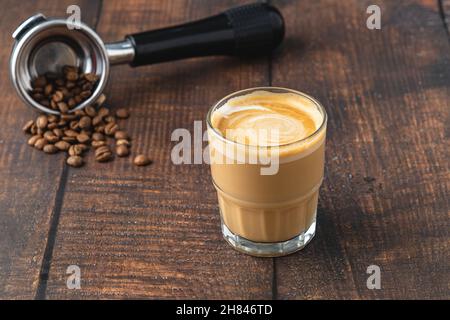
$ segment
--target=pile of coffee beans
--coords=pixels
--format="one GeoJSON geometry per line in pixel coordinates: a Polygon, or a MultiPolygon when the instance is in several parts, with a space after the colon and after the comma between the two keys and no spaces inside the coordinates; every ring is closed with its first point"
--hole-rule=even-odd
{"type": "MultiPolygon", "coordinates": [[[[92,94],[93,85],[98,79],[88,74],[79,75],[74,68],[66,67],[62,70],[65,76],[64,87],[58,86],[64,82],[57,82],[61,77],[50,80],[48,76],[39,77],[33,81],[33,92],[38,102],[47,101],[52,109],[57,109],[62,113],[58,115],[41,114],[34,120],[28,121],[23,128],[24,132],[31,135],[28,141],[29,145],[48,154],[54,154],[60,152],[68,153],[67,164],[73,167],[81,167],[84,163],[83,156],[92,147],[95,151],[95,160],[99,162],[106,162],[114,159],[114,154],[119,157],[127,157],[130,153],[131,144],[129,135],[119,127],[119,120],[126,119],[130,116],[128,110],[121,108],[112,113],[104,104],[107,98],[103,93],[94,104],[70,113],[69,111],[92,94]],[[35,89],[43,88],[42,92],[35,89]],[[66,85],[70,83],[70,89],[66,85]],[[75,99],[75,105],[71,101],[75,99]],[[76,86],[72,87],[73,82],[76,86]],[[79,89],[74,91],[75,87],[79,89]]],[[[137,155],[132,163],[138,166],[144,166],[150,164],[151,160],[145,155],[137,155]]]]}
{"type": "Polygon", "coordinates": [[[62,69],[62,74],[51,73],[47,73],[34,79],[31,83],[32,88],[31,95],[35,101],[44,106],[54,110],[58,110],[62,113],[66,113],[91,96],[97,84],[99,77],[93,73],[81,73],[77,67],[71,66],[64,66],[62,69]]]}

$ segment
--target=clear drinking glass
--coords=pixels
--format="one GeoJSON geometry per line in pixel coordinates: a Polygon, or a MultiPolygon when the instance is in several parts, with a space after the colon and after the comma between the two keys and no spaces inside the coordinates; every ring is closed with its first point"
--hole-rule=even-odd
{"type": "Polygon", "coordinates": [[[290,254],[304,247],[314,237],[316,226],[316,216],[319,188],[323,179],[325,142],[327,115],[321,104],[313,98],[303,93],[291,89],[272,87],[261,87],[238,91],[227,96],[215,104],[208,113],[207,120],[212,179],[218,195],[223,236],[230,245],[241,252],[256,256],[280,256],[290,254]],[[225,105],[230,99],[242,96],[261,91],[277,94],[291,93],[295,95],[311,108],[316,108],[322,117],[320,126],[310,135],[303,139],[283,145],[259,146],[241,144],[227,138],[213,126],[212,118],[215,112],[225,105]],[[251,155],[259,155],[262,151],[276,154],[278,158],[278,173],[270,175],[262,175],[261,167],[267,167],[267,163],[247,163],[251,155]],[[236,161],[239,153],[243,154],[244,163],[236,161]],[[225,152],[229,149],[237,150],[241,150],[230,154],[225,152]],[[226,161],[217,161],[217,159],[226,159],[226,161]]]}

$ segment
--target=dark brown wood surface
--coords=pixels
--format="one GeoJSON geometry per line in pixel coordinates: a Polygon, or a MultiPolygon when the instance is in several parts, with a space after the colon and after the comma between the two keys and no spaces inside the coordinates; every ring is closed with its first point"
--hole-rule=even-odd
{"type": "MultiPolygon", "coordinates": [[[[125,107],[131,110],[132,116],[125,124],[132,138],[135,152],[148,152],[154,161],[152,166],[138,169],[127,160],[118,160],[105,166],[92,161],[82,170],[69,170],[64,200],[61,213],[47,293],[48,298],[96,297],[209,298],[271,298],[272,261],[243,256],[224,245],[220,232],[220,221],[217,211],[217,201],[206,165],[177,166],[171,163],[170,154],[173,145],[170,136],[175,128],[186,128],[192,131],[194,120],[203,120],[211,104],[222,96],[243,87],[266,85],[268,80],[267,59],[244,63],[228,58],[207,58],[132,69],[127,66],[114,69],[108,90],[111,107],[125,107]],[[83,272],[83,290],[68,291],[65,287],[66,269],[69,264],[78,264],[83,272]]],[[[231,1],[223,1],[212,7],[201,1],[186,2],[182,1],[154,2],[142,1],[131,7],[124,6],[122,1],[106,1],[103,5],[98,31],[106,41],[122,39],[126,34],[165,26],[207,16],[237,4],[231,1]]]]}
{"type": "MultiPolygon", "coordinates": [[[[95,298],[180,298],[329,299],[450,298],[448,129],[450,92],[450,44],[444,19],[448,1],[367,1],[363,0],[271,1],[280,8],[286,18],[287,34],[283,47],[271,57],[246,60],[219,57],[195,59],[133,69],[127,66],[114,67],[106,93],[110,108],[126,107],[133,116],[123,124],[133,138],[133,152],[148,152],[154,161],[153,165],[143,168],[134,167],[127,158],[100,165],[89,155],[86,166],[80,169],[66,168],[62,156],[48,156],[27,146],[20,127],[35,114],[19,101],[8,80],[8,61],[11,41],[10,34],[21,20],[38,11],[62,17],[69,2],[27,1],[20,9],[13,9],[13,1],[1,0],[0,24],[6,32],[0,35],[3,45],[0,54],[0,92],[4,102],[0,112],[4,124],[0,135],[0,298],[90,299],[95,298]],[[231,91],[259,85],[285,86],[307,92],[322,101],[329,115],[326,172],[319,203],[317,236],[305,250],[287,257],[272,259],[254,258],[235,252],[221,238],[217,202],[207,165],[174,165],[170,160],[172,130],[179,128],[193,129],[193,120],[203,120],[210,105],[231,91]],[[382,30],[366,29],[366,7],[376,3],[382,8],[382,30]],[[69,290],[66,286],[66,269],[70,264],[81,267],[81,290],[69,290]],[[367,266],[380,265],[382,290],[370,290],[366,288],[367,266]]],[[[184,22],[217,13],[244,1],[173,0],[169,1],[109,1],[79,1],[83,20],[95,28],[105,41],[120,40],[127,34],[184,22]]]]}
{"type": "Polygon", "coordinates": [[[372,1],[288,1],[280,3],[287,20],[295,25],[283,51],[272,63],[272,85],[295,86],[317,97],[326,106],[329,118],[325,180],[321,192],[316,239],[300,254],[275,260],[278,297],[284,299],[335,298],[339,299],[380,298],[449,298],[449,228],[448,185],[449,181],[448,142],[445,135],[450,107],[450,71],[449,46],[436,2],[422,1],[389,1],[379,2],[382,14],[381,30],[368,30],[364,22],[365,10],[372,1]],[[382,290],[368,290],[366,286],[367,267],[373,264],[381,267],[382,290]],[[375,178],[371,183],[367,177],[375,178]]]}
{"type": "Polygon", "coordinates": [[[16,1],[1,0],[0,23],[2,30],[0,40],[3,45],[0,51],[0,95],[2,99],[2,106],[0,110],[0,117],[5,124],[0,131],[0,297],[29,299],[35,297],[41,278],[46,278],[48,262],[43,261],[45,254],[48,258],[52,251],[48,246],[48,239],[54,236],[65,183],[64,173],[66,170],[62,156],[49,157],[25,144],[27,139],[21,132],[21,128],[26,121],[35,116],[34,112],[20,101],[11,84],[9,77],[9,57],[12,46],[12,33],[24,19],[40,11],[49,16],[64,15],[69,4],[78,4],[85,9],[84,21],[91,25],[96,23],[98,4],[92,1],[28,1],[27,5],[19,6],[16,1]]]}

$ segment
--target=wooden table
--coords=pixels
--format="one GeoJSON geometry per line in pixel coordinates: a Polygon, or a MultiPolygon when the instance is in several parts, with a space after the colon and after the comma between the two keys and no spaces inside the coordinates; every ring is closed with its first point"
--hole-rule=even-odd
{"type": "Polygon", "coordinates": [[[85,167],[78,169],[66,167],[63,155],[49,156],[29,147],[20,128],[34,113],[19,100],[8,79],[8,59],[12,44],[11,33],[23,19],[39,11],[51,16],[64,16],[68,5],[76,2],[82,9],[82,19],[97,30],[105,41],[120,40],[126,34],[202,18],[247,1],[176,0],[166,1],[73,0],[55,1],[28,1],[19,6],[12,0],[1,0],[0,94],[2,127],[0,131],[0,297],[18,299],[166,298],[329,299],[450,298],[449,219],[449,150],[450,52],[448,24],[450,1],[418,0],[403,1],[359,0],[280,0],[272,1],[284,14],[287,26],[287,36],[282,48],[271,57],[247,60],[219,57],[196,59],[133,69],[127,66],[114,67],[107,91],[110,108],[127,107],[133,114],[125,126],[133,138],[133,152],[149,151],[155,164],[144,168],[134,167],[127,158],[99,165],[89,156],[85,167]],[[210,105],[219,98],[238,89],[264,85],[283,86],[298,89],[317,97],[326,107],[329,118],[325,180],[321,190],[316,237],[306,249],[290,256],[273,259],[254,258],[234,251],[222,239],[216,198],[207,165],[175,165],[170,161],[171,133],[175,128],[193,129],[193,120],[203,120],[210,105]],[[381,30],[368,30],[366,8],[371,4],[380,5],[382,12],[381,30]],[[81,270],[81,290],[68,290],[66,285],[68,265],[78,265],[81,270]],[[381,269],[381,290],[369,290],[366,285],[368,265],[378,265],[381,269]]]}

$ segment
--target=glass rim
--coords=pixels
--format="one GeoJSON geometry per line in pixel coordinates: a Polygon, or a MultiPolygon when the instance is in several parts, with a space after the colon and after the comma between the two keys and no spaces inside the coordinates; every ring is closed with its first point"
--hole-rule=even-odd
{"type": "Polygon", "coordinates": [[[253,148],[265,148],[269,149],[274,148],[287,147],[302,143],[316,136],[320,132],[324,129],[327,122],[327,114],[325,109],[319,101],[313,97],[305,93],[296,90],[283,87],[267,86],[262,86],[260,87],[255,87],[239,90],[231,93],[221,99],[215,103],[213,105],[209,110],[206,117],[206,121],[207,125],[212,131],[218,137],[225,142],[237,145],[253,148]],[[285,91],[282,93],[292,93],[306,98],[315,104],[315,105],[323,115],[322,121],[318,128],[314,132],[307,136],[301,139],[291,142],[277,145],[273,146],[258,146],[247,144],[242,143],[231,140],[227,138],[218,130],[212,125],[211,120],[212,115],[216,109],[217,106],[235,96],[241,95],[248,92],[258,91],[257,90],[267,91],[276,90],[285,91]]]}

